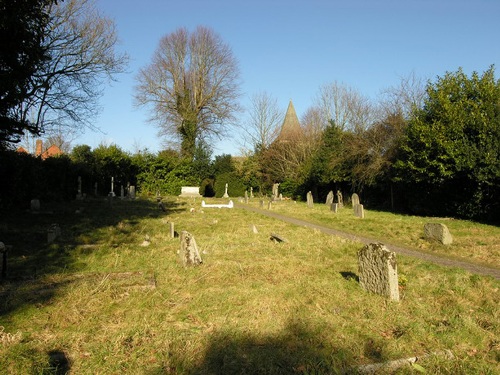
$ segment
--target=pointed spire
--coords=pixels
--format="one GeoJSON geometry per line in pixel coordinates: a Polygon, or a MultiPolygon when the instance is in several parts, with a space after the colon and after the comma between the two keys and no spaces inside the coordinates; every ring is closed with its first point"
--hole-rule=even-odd
{"type": "Polygon", "coordinates": [[[284,139],[299,136],[303,134],[303,132],[294,107],[291,99],[288,106],[288,107],[281,129],[280,133],[279,138],[284,139]]]}

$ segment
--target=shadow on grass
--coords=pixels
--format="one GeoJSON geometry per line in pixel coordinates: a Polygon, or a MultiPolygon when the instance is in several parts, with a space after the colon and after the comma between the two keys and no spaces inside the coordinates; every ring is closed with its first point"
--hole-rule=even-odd
{"type": "Polygon", "coordinates": [[[112,227],[123,221],[127,221],[132,226],[144,218],[157,218],[164,217],[182,209],[183,202],[164,202],[165,211],[158,209],[156,202],[145,200],[120,200],[116,197],[110,205],[107,199],[102,198],[42,205],[40,213],[32,213],[28,211],[0,212],[0,241],[11,248],[7,255],[7,268],[6,277],[0,279],[0,316],[24,307],[49,303],[59,288],[70,282],[62,280],[41,281],[47,276],[80,271],[85,268],[85,263],[78,261],[76,254],[82,237],[94,239],[96,231],[104,227],[112,227]],[[47,229],[56,222],[61,229],[61,236],[52,244],[47,244],[47,229]]]}
{"type": "Polygon", "coordinates": [[[291,322],[283,331],[275,336],[259,336],[248,333],[234,332],[224,332],[213,335],[210,339],[200,361],[193,365],[188,358],[174,358],[173,362],[174,368],[160,368],[147,374],[149,375],[171,373],[180,373],[194,375],[211,374],[341,374],[349,371],[352,360],[352,354],[341,348],[330,348],[320,340],[321,334],[317,330],[307,327],[304,323],[291,322]]]}

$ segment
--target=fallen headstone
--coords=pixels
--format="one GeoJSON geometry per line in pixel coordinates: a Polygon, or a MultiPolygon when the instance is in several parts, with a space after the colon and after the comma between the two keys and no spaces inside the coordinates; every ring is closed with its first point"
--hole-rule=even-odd
{"type": "Polygon", "coordinates": [[[439,223],[427,223],[424,227],[424,234],[426,239],[430,240],[434,240],[439,242],[442,244],[447,245],[452,244],[453,240],[452,236],[449,231],[446,225],[439,223]]]}
{"type": "Polygon", "coordinates": [[[358,260],[359,280],[361,287],[368,291],[388,297],[394,301],[399,301],[399,295],[396,257],[395,253],[389,250],[382,243],[372,243],[365,246],[358,251],[358,260]]]}

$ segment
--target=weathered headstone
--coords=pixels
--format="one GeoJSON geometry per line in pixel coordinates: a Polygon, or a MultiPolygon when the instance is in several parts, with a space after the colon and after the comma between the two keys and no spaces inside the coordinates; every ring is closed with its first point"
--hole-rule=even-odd
{"type": "Polygon", "coordinates": [[[339,212],[338,211],[338,203],[332,203],[330,207],[330,210],[334,212],[335,213],[339,212]]]}
{"type": "Polygon", "coordinates": [[[340,190],[338,190],[337,193],[337,198],[338,208],[343,208],[343,198],[342,194],[340,190]]]}
{"type": "Polygon", "coordinates": [[[312,208],[313,206],[314,201],[313,200],[312,192],[310,190],[307,194],[307,204],[308,208],[312,208]]]}
{"type": "Polygon", "coordinates": [[[129,189],[129,195],[130,199],[134,200],[136,197],[136,195],[135,186],[130,186],[129,189]]]}
{"type": "Polygon", "coordinates": [[[361,287],[368,291],[389,297],[392,300],[399,301],[399,295],[396,254],[389,250],[382,243],[372,243],[365,246],[358,251],[358,260],[359,280],[361,287]]]}
{"type": "Polygon", "coordinates": [[[427,223],[424,227],[424,234],[426,239],[438,241],[442,244],[447,245],[452,244],[453,240],[452,236],[449,231],[446,225],[439,223],[427,223]]]}
{"type": "Polygon", "coordinates": [[[33,212],[39,212],[40,210],[40,200],[38,199],[32,199],[30,202],[30,210],[33,212]]]}
{"type": "Polygon", "coordinates": [[[61,230],[58,224],[53,224],[48,228],[47,233],[47,243],[50,244],[56,240],[61,234],[61,230]]]}
{"type": "Polygon", "coordinates": [[[274,183],[272,189],[272,196],[273,198],[277,198],[279,195],[279,183],[274,183]]]}
{"type": "Polygon", "coordinates": [[[260,200],[260,208],[264,208],[264,200],[260,200]]]}
{"type": "Polygon", "coordinates": [[[365,217],[364,212],[364,206],[361,204],[357,204],[353,206],[354,216],[361,218],[363,218],[365,217]]]}
{"type": "Polygon", "coordinates": [[[358,205],[360,204],[360,200],[358,195],[357,193],[353,193],[351,197],[352,206],[355,207],[353,206],[358,205]]]}
{"type": "Polygon", "coordinates": [[[111,177],[111,190],[109,194],[114,197],[115,196],[114,189],[114,177],[111,177]]]}
{"type": "Polygon", "coordinates": [[[271,210],[272,208],[272,203],[271,199],[268,203],[268,209],[271,210]]]}
{"type": "Polygon", "coordinates": [[[333,191],[330,191],[327,196],[326,199],[325,205],[326,203],[326,205],[331,207],[332,204],[334,200],[334,195],[333,191]]]}
{"type": "Polygon", "coordinates": [[[250,198],[253,198],[254,197],[253,192],[253,187],[250,187],[250,198]]]}
{"type": "Polygon", "coordinates": [[[202,262],[195,239],[193,235],[186,231],[182,231],[180,238],[180,248],[179,255],[182,266],[195,266],[201,264],[202,262]]]}

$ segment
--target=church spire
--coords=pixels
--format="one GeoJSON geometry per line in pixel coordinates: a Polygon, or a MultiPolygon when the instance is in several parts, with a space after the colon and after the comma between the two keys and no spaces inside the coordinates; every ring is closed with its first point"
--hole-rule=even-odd
{"type": "Polygon", "coordinates": [[[279,138],[283,139],[294,138],[303,135],[303,132],[294,107],[291,99],[288,106],[288,107],[281,129],[280,133],[279,138]]]}

